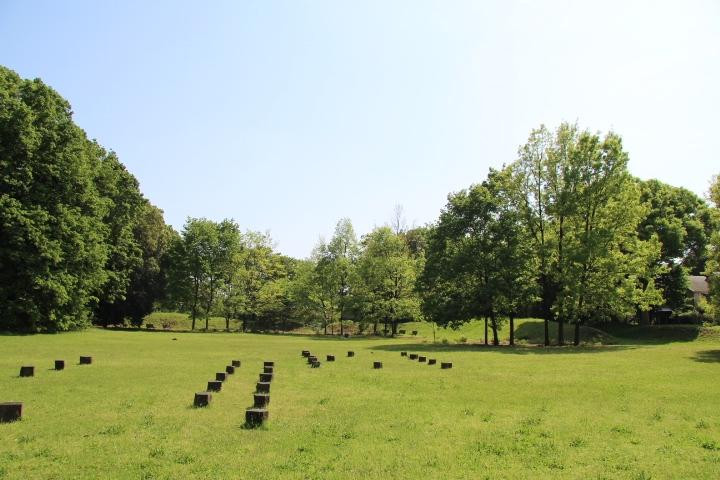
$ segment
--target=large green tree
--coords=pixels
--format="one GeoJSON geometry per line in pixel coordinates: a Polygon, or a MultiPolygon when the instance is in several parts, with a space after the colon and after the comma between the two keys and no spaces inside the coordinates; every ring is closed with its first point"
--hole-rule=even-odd
{"type": "MultiPolygon", "coordinates": [[[[708,248],[708,259],[706,265],[705,275],[707,276],[710,291],[709,296],[710,312],[714,317],[716,321],[720,321],[720,227],[712,233],[708,248]]],[[[709,197],[715,206],[715,214],[720,216],[720,175],[717,175],[713,178],[709,192],[709,197]]]]}
{"type": "Polygon", "coordinates": [[[0,67],[0,330],[65,330],[86,325],[92,308],[109,277],[106,267],[111,249],[107,242],[110,232],[105,220],[112,206],[99,192],[96,173],[108,155],[96,144],[87,139],[84,132],[73,123],[70,104],[40,80],[23,80],[8,68],[0,67]]]}

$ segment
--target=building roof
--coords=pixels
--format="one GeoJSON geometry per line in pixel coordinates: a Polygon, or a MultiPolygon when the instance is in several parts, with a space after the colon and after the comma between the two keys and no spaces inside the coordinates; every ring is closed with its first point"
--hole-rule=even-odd
{"type": "Polygon", "coordinates": [[[689,289],[694,293],[700,293],[706,295],[709,293],[709,287],[706,276],[689,276],[689,289]]]}

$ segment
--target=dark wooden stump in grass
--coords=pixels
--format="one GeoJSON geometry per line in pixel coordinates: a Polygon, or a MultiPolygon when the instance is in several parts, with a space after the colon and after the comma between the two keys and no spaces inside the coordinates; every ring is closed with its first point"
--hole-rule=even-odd
{"type": "Polygon", "coordinates": [[[327,355],[326,357],[326,361],[330,362],[335,361],[335,356],[333,355],[327,355]]]}
{"type": "Polygon", "coordinates": [[[452,368],[453,364],[450,362],[441,362],[441,369],[448,369],[452,368]]]}
{"type": "Polygon", "coordinates": [[[4,403],[0,403],[0,423],[4,423],[16,421],[21,420],[22,414],[23,404],[20,402],[6,402],[4,403]]]}
{"type": "Polygon", "coordinates": [[[274,367],[263,367],[263,372],[266,373],[274,373],[274,367]]]}
{"type": "Polygon", "coordinates": [[[376,369],[381,369],[383,366],[382,362],[376,361],[374,362],[373,363],[373,368],[376,369]]]}
{"type": "Polygon", "coordinates": [[[262,366],[268,367],[266,366],[274,367],[274,361],[264,361],[264,365],[262,366]]]}
{"type": "Polygon", "coordinates": [[[427,358],[424,356],[419,356],[418,359],[419,362],[426,362],[427,358]]]}
{"type": "Polygon", "coordinates": [[[252,428],[260,426],[265,421],[269,419],[269,413],[267,409],[261,408],[251,408],[246,410],[246,426],[252,428]]]}
{"type": "Polygon", "coordinates": [[[257,382],[256,385],[256,393],[270,393],[270,387],[271,383],[269,382],[257,382]]]}
{"type": "Polygon", "coordinates": [[[212,393],[205,391],[207,392],[199,392],[195,393],[193,406],[197,408],[204,407],[208,406],[212,399],[212,393]]]}
{"type": "Polygon", "coordinates": [[[347,353],[347,357],[354,357],[355,354],[354,351],[348,351],[347,353]]]}
{"type": "Polygon", "coordinates": [[[230,365],[228,365],[225,370],[228,375],[231,375],[235,373],[235,367],[230,365]]]}
{"type": "Polygon", "coordinates": [[[412,331],[412,335],[415,336],[417,336],[418,332],[419,331],[412,331]]]}
{"type": "Polygon", "coordinates": [[[409,354],[409,359],[412,360],[417,360],[418,356],[418,354],[409,354]]]}
{"type": "Polygon", "coordinates": [[[436,359],[428,359],[428,365],[435,365],[436,363],[436,359]]]}
{"type": "Polygon", "coordinates": [[[320,362],[316,360],[317,361],[312,362],[311,364],[311,368],[319,368],[321,364],[320,363],[320,362]]]}
{"type": "Polygon", "coordinates": [[[308,364],[311,364],[317,361],[317,357],[315,356],[309,356],[308,359],[308,364]]]}
{"type": "Polygon", "coordinates": [[[272,382],[273,378],[273,373],[261,373],[260,372],[259,377],[260,382],[272,382]]]}
{"type": "Polygon", "coordinates": [[[33,377],[34,375],[34,366],[21,366],[19,377],[33,377]]]}
{"type": "Polygon", "coordinates": [[[232,360],[231,364],[232,366],[237,368],[241,366],[241,361],[239,360],[232,360]]]}
{"type": "Polygon", "coordinates": [[[92,364],[92,357],[90,356],[80,356],[79,360],[79,364],[83,365],[87,365],[92,364]]]}
{"type": "Polygon", "coordinates": [[[400,354],[401,352],[401,356],[405,357],[409,354],[405,351],[401,351],[400,354]]]}
{"type": "Polygon", "coordinates": [[[303,350],[302,352],[302,356],[304,357],[308,357],[312,354],[309,353],[311,352],[307,350],[303,350]]]}
{"type": "Polygon", "coordinates": [[[227,374],[228,373],[222,372],[217,372],[216,375],[216,381],[224,382],[228,379],[227,374]]]}
{"type": "Polygon", "coordinates": [[[209,381],[207,387],[207,391],[212,391],[217,392],[221,391],[222,387],[222,381],[209,381]]]}
{"type": "Polygon", "coordinates": [[[65,367],[65,361],[63,360],[55,360],[54,364],[55,366],[55,370],[63,370],[65,367]]]}
{"type": "Polygon", "coordinates": [[[268,404],[269,406],[270,400],[270,396],[269,394],[261,393],[257,393],[255,394],[254,395],[254,408],[260,408],[267,407],[268,404]]]}

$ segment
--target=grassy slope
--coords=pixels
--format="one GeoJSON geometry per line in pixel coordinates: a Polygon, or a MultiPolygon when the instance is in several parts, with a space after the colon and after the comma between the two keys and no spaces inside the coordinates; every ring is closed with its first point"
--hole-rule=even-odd
{"type": "Polygon", "coordinates": [[[0,478],[378,478],[718,478],[720,474],[720,386],[716,380],[720,366],[720,341],[706,340],[643,346],[590,347],[585,349],[487,348],[481,346],[422,344],[413,339],[349,339],[270,335],[182,334],[93,330],[59,335],[0,336],[0,401],[23,400],[27,408],[24,421],[0,426],[0,478]],[[269,427],[259,430],[242,430],[244,408],[251,404],[251,392],[264,358],[277,361],[269,427]],[[192,394],[233,358],[240,358],[244,364],[208,409],[191,409],[192,394]],[[453,361],[455,368],[443,371],[401,358],[398,352],[406,349],[453,361]],[[321,355],[336,353],[339,361],[311,371],[298,356],[305,347],[321,355]],[[36,378],[16,378],[20,364],[36,364],[36,378]],[[74,366],[79,354],[93,354],[97,363],[91,366],[74,366]],[[55,358],[65,358],[69,364],[65,372],[47,371],[55,358]],[[370,368],[372,360],[383,360],[385,368],[376,372],[370,368]],[[348,348],[357,351],[353,360],[343,356],[348,348]]]}

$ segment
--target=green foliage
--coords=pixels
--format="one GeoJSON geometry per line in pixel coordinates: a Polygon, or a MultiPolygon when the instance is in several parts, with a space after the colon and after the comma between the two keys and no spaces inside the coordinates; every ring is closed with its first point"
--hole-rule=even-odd
{"type": "MultiPolygon", "coordinates": [[[[709,285],[709,301],[707,307],[707,313],[715,319],[715,321],[720,322],[720,228],[716,228],[711,237],[708,247],[706,269],[704,273],[707,277],[709,285]]],[[[712,181],[709,193],[709,198],[715,204],[714,214],[720,217],[720,175],[716,175],[712,181]]]]}

